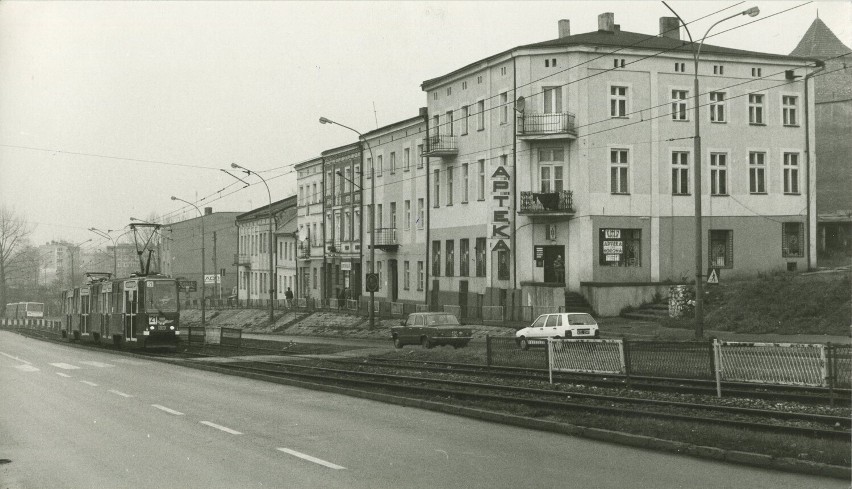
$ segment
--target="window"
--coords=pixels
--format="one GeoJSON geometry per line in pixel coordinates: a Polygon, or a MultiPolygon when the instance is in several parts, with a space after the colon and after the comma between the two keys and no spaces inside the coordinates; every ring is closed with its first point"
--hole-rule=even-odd
{"type": "Polygon", "coordinates": [[[721,123],[726,122],[725,115],[725,92],[710,92],[710,118],[711,122],[717,122],[721,123]]]}
{"type": "Polygon", "coordinates": [[[460,239],[460,244],[459,275],[465,277],[469,276],[469,265],[470,261],[469,252],[469,239],[460,239]]]}
{"type": "Polygon", "coordinates": [[[783,126],[798,126],[797,111],[797,101],[798,97],[794,96],[782,96],[782,110],[783,126]]]}
{"type": "Polygon", "coordinates": [[[395,152],[391,152],[390,155],[390,173],[393,174],[396,172],[396,157],[395,152]]]}
{"type": "Polygon", "coordinates": [[[312,279],[313,289],[317,290],[318,279],[317,271],[318,273],[318,271],[315,267],[313,270],[313,277],[312,279]]]}
{"type": "Polygon", "coordinates": [[[433,100],[437,100],[438,98],[438,96],[437,91],[435,92],[433,92],[433,100]]]}
{"type": "Polygon", "coordinates": [[[479,182],[478,189],[478,200],[482,201],[485,200],[485,161],[486,160],[482,159],[478,161],[478,178],[479,182]]]}
{"type": "Polygon", "coordinates": [[[544,113],[562,113],[562,88],[558,86],[556,87],[543,87],[544,103],[544,113]]]}
{"type": "Polygon", "coordinates": [[[437,137],[440,133],[440,127],[439,116],[434,114],[433,119],[433,123],[430,131],[432,135],[432,136],[437,137]]]}
{"type": "Polygon", "coordinates": [[[714,75],[723,75],[724,73],[724,66],[722,65],[714,65],[714,75]]]}
{"type": "Polygon", "coordinates": [[[395,230],[397,227],[397,219],[396,208],[397,210],[396,202],[391,202],[390,205],[390,228],[391,228],[395,230]]]}
{"type": "Polygon", "coordinates": [[[448,87],[447,90],[447,94],[449,97],[452,93],[452,87],[448,87]]]}
{"type": "Polygon", "coordinates": [[[454,125],[453,127],[454,120],[453,115],[453,111],[446,111],[446,125],[445,129],[446,131],[446,135],[450,136],[454,136],[454,125]]]}
{"type": "Polygon", "coordinates": [[[446,276],[450,277],[454,276],[455,272],[454,261],[454,240],[446,240],[446,276]]]}
{"type": "Polygon", "coordinates": [[[424,290],[425,283],[424,262],[419,260],[417,263],[417,271],[418,275],[417,290],[420,291],[424,290]]]}
{"type": "Polygon", "coordinates": [[[751,72],[752,77],[761,77],[762,75],[762,68],[753,68],[752,67],[751,72]]]}
{"type": "Polygon", "coordinates": [[[686,101],[688,97],[688,91],[684,90],[672,90],[671,95],[672,100],[671,103],[671,112],[672,120],[677,121],[684,121],[688,120],[687,116],[686,101]]]}
{"type": "Polygon", "coordinates": [[[377,158],[377,163],[376,174],[379,178],[380,177],[382,176],[383,168],[383,155],[379,155],[377,158]]]}
{"type": "Polygon", "coordinates": [[[423,144],[418,144],[417,147],[417,168],[419,169],[423,167],[423,144]]]}
{"type": "Polygon", "coordinates": [[[709,267],[729,268],[733,268],[733,231],[729,230],[710,230],[709,235],[709,246],[708,250],[709,262],[709,267]]]}
{"type": "Polygon", "coordinates": [[[508,96],[507,92],[500,93],[500,100],[501,108],[500,115],[501,113],[500,120],[500,124],[506,124],[508,121],[508,96]]]}
{"type": "Polygon", "coordinates": [[[504,67],[501,67],[501,75],[505,76],[507,73],[507,69],[504,65],[504,67]]]}
{"type": "Polygon", "coordinates": [[[685,63],[681,62],[676,62],[674,66],[675,72],[685,72],[685,63]]]}
{"type": "Polygon", "coordinates": [[[711,195],[727,195],[727,153],[710,153],[710,168],[711,190],[711,195]]]}
{"type": "Polygon", "coordinates": [[[763,152],[749,152],[749,178],[750,194],[766,194],[765,177],[766,164],[765,159],[766,154],[763,152]]]}
{"type": "Polygon", "coordinates": [[[509,261],[509,255],[508,251],[504,250],[500,250],[497,254],[498,266],[498,280],[510,280],[509,261]]]}
{"type": "Polygon", "coordinates": [[[484,130],[485,126],[485,105],[484,101],[477,101],[477,130],[484,130]]]}
{"type": "Polygon", "coordinates": [[[432,206],[436,208],[440,206],[440,170],[435,168],[433,175],[434,175],[433,180],[433,184],[434,188],[433,190],[434,194],[433,199],[434,201],[432,206]]]}
{"type": "Polygon", "coordinates": [[[437,240],[432,242],[432,276],[439,277],[441,269],[441,242],[437,240]]]}
{"type": "Polygon", "coordinates": [[[799,179],[798,175],[799,167],[799,153],[789,153],[785,152],[783,155],[783,169],[784,191],[785,194],[799,194],[799,179]]]}
{"type": "Polygon", "coordinates": [[[621,67],[621,68],[625,67],[625,59],[624,59],[617,58],[613,59],[613,68],[617,68],[621,67]]]}
{"type": "Polygon", "coordinates": [[[403,282],[403,286],[404,290],[409,290],[410,288],[410,265],[409,261],[404,261],[403,282]]]}
{"type": "Polygon", "coordinates": [[[377,261],[376,264],[376,272],[378,276],[378,285],[379,289],[382,289],[383,281],[383,262],[381,261],[377,261]]]}
{"type": "Polygon", "coordinates": [[[351,211],[347,209],[345,212],[345,221],[344,225],[348,232],[348,236],[346,231],[344,231],[344,240],[355,240],[352,218],[351,211]]]}
{"type": "Polygon", "coordinates": [[[804,227],[802,222],[788,222],[782,224],[782,257],[804,257],[804,249],[802,245],[804,233],[803,234],[804,227]]]}
{"type": "Polygon", "coordinates": [[[464,163],[462,166],[462,203],[467,203],[469,198],[469,171],[468,164],[464,163]]]}
{"type": "Polygon", "coordinates": [[[467,89],[467,83],[468,82],[464,81],[462,83],[462,88],[463,90],[467,89]]]}
{"type": "Polygon", "coordinates": [[[482,84],[483,78],[481,75],[479,76],[477,76],[477,82],[478,84],[482,84]]]}
{"type": "Polygon", "coordinates": [[[599,265],[613,267],[641,267],[641,229],[623,229],[601,228],[599,231],[599,265]]]}
{"type": "Polygon", "coordinates": [[[423,229],[425,220],[424,217],[424,198],[418,198],[417,203],[417,213],[416,224],[418,229],[423,229]]]}
{"type": "Polygon", "coordinates": [[[357,240],[361,240],[361,231],[360,212],[360,208],[355,208],[354,213],[354,224],[353,239],[357,240]]]}
{"type": "Polygon", "coordinates": [[[453,177],[453,166],[448,166],[446,171],[447,187],[447,205],[453,205],[454,184],[453,177]]]}
{"type": "Polygon", "coordinates": [[[540,192],[547,193],[561,192],[564,188],[563,172],[564,170],[564,150],[561,148],[553,148],[549,149],[541,149],[538,151],[539,161],[540,192]]]}
{"type": "Polygon", "coordinates": [[[672,157],[671,161],[672,167],[672,195],[689,195],[689,153],[677,151],[672,153],[672,157]]]}
{"type": "Polygon", "coordinates": [[[405,216],[404,214],[405,219],[404,228],[407,232],[410,228],[411,210],[411,201],[409,200],[405,200],[404,203],[404,208],[405,216]]]}
{"type": "Polygon", "coordinates": [[[475,273],[477,277],[484,277],[486,274],[486,238],[476,238],[475,245],[475,273]]]}
{"type": "Polygon", "coordinates": [[[627,87],[621,86],[610,86],[610,117],[627,117],[627,87]]]}
{"type": "Polygon", "coordinates": [[[468,134],[469,114],[469,110],[468,106],[461,106],[461,126],[460,135],[464,135],[468,134]]]}
{"type": "Polygon", "coordinates": [[[406,172],[410,170],[410,148],[404,148],[403,153],[403,171],[407,171],[406,172]]]}
{"type": "Polygon", "coordinates": [[[367,178],[372,178],[374,171],[373,163],[372,158],[367,158],[367,162],[366,167],[368,173],[367,174],[367,178]]]}
{"type": "Polygon", "coordinates": [[[749,124],[760,125],[764,124],[763,113],[763,109],[764,95],[760,94],[749,94],[749,124]]]}
{"type": "Polygon", "coordinates": [[[611,168],[610,166],[611,194],[626,194],[629,192],[628,183],[628,149],[611,149],[610,154],[611,168]]]}

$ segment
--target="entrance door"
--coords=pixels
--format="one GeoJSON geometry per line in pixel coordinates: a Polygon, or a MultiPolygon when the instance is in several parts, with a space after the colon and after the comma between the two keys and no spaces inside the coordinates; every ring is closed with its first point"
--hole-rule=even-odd
{"type": "Polygon", "coordinates": [[[138,302],[137,289],[124,289],[124,307],[123,311],[124,329],[124,337],[129,340],[136,337],[135,328],[134,329],[135,320],[138,310],[138,302]]]}
{"type": "Polygon", "coordinates": [[[432,288],[430,294],[430,311],[441,311],[442,309],[439,305],[440,285],[439,280],[435,279],[433,282],[432,288]]]}
{"type": "Polygon", "coordinates": [[[390,293],[390,298],[391,302],[397,302],[398,298],[398,271],[397,260],[392,259],[388,261],[389,265],[390,293]]]}
{"type": "Polygon", "coordinates": [[[544,246],[544,282],[565,284],[565,257],[564,246],[544,246]]]}

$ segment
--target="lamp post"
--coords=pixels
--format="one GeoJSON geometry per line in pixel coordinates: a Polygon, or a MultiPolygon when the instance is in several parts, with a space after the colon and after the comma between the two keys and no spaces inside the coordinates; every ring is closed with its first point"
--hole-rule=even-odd
{"type": "Polygon", "coordinates": [[[195,204],[171,195],[171,200],[183,202],[192,206],[198,211],[200,217],[201,229],[201,275],[202,295],[201,302],[202,314],[201,323],[202,327],[205,327],[206,319],[206,291],[205,268],[205,240],[204,217],[203,213],[195,204]]]}
{"type": "Polygon", "coordinates": [[[701,48],[709,32],[717,25],[727,20],[743,15],[754,17],[759,14],[759,9],[755,6],[719,20],[710,26],[696,45],[686,24],[683,20],[664,0],[662,3],[676,16],[683,26],[689,37],[694,60],[694,147],[695,173],[694,177],[695,185],[694,191],[695,225],[695,311],[695,338],[703,338],[703,305],[704,299],[702,267],[703,263],[703,239],[702,216],[701,151],[699,90],[698,67],[701,48]]]}
{"type": "Polygon", "coordinates": [[[231,163],[231,167],[235,169],[240,169],[248,175],[254,175],[261,179],[267,190],[269,201],[268,213],[269,229],[269,241],[268,245],[269,265],[269,321],[270,327],[274,322],[274,307],[273,303],[275,290],[275,272],[273,260],[274,260],[274,232],[273,228],[274,222],[272,208],[271,192],[265,179],[257,173],[253,171],[235,163],[231,163]]]}
{"type": "MultiPolygon", "coordinates": [[[[358,134],[359,138],[366,144],[370,154],[371,167],[370,170],[370,177],[372,182],[370,212],[370,224],[371,228],[370,237],[370,273],[375,273],[375,191],[376,184],[375,181],[375,161],[369,141],[364,137],[362,133],[350,127],[320,116],[319,122],[322,124],[333,124],[350,130],[358,134]]],[[[375,292],[371,289],[370,294],[369,319],[369,328],[374,330],[375,322],[375,292]]]]}
{"type": "Polygon", "coordinates": [[[113,273],[113,277],[116,278],[117,276],[117,243],[116,239],[112,237],[108,234],[114,230],[103,231],[93,227],[88,229],[95,233],[112,241],[113,245],[114,265],[113,273]]]}

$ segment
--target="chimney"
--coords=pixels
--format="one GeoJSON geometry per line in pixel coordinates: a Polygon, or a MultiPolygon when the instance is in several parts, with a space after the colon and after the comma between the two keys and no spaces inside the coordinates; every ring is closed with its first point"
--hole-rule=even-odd
{"type": "Polygon", "coordinates": [[[562,19],[558,21],[558,37],[561,38],[570,37],[570,20],[566,19],[562,19]]]}
{"type": "Polygon", "coordinates": [[[598,26],[599,31],[614,32],[614,13],[603,13],[598,16],[598,26]]]}
{"type": "Polygon", "coordinates": [[[210,215],[214,212],[213,211],[212,207],[205,207],[204,210],[204,215],[210,215]]]}
{"type": "Polygon", "coordinates": [[[662,37],[668,38],[676,40],[680,40],[680,20],[676,17],[659,17],[659,35],[662,37]]]}

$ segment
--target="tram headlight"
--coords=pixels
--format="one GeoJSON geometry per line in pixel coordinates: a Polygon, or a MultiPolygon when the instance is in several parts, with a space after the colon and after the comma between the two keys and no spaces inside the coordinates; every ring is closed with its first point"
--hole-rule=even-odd
{"type": "Polygon", "coordinates": [[[154,329],[155,331],[156,326],[152,325],[148,327],[150,328],[149,329],[153,331],[154,329]]]}
{"type": "Polygon", "coordinates": [[[170,325],[170,330],[174,331],[175,329],[176,328],[172,325],[171,327],[170,325]]]}

